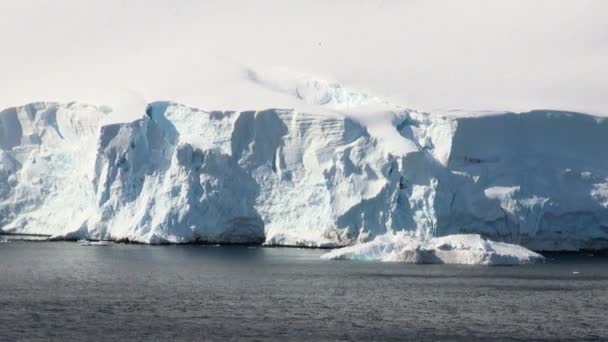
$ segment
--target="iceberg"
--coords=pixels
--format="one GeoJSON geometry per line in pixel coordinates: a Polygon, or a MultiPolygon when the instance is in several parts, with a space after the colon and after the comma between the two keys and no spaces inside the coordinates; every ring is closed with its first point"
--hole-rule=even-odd
{"type": "MultiPolygon", "coordinates": [[[[608,140],[608,121],[604,118],[578,113],[544,110],[519,113],[491,113],[450,116],[407,109],[333,83],[305,79],[285,88],[306,103],[303,108],[231,111],[198,109],[172,102],[151,102],[133,121],[115,122],[112,108],[87,104],[39,102],[0,111],[0,233],[39,234],[59,239],[129,241],[154,244],[199,242],[260,244],[282,246],[339,247],[374,241],[375,237],[407,232],[428,240],[456,234],[480,234],[492,240],[517,244],[536,250],[608,249],[608,140]]],[[[497,251],[503,245],[491,244],[497,251]]]]}
{"type": "Polygon", "coordinates": [[[82,240],[78,240],[79,245],[82,246],[105,246],[109,245],[110,242],[106,241],[98,241],[82,240]]]}
{"type": "Polygon", "coordinates": [[[406,232],[382,235],[371,241],[337,249],[325,254],[320,257],[329,260],[356,260],[411,263],[416,264],[457,264],[480,265],[513,265],[526,264],[540,261],[544,259],[541,255],[518,245],[492,241],[483,238],[478,234],[456,234],[436,238],[422,239],[406,232]]]}

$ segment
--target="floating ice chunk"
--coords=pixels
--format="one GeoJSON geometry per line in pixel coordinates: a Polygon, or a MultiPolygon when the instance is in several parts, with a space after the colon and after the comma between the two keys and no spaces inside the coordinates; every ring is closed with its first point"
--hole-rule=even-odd
{"type": "Polygon", "coordinates": [[[78,243],[82,246],[105,246],[109,244],[109,242],[107,241],[96,241],[82,240],[78,240],[78,243]]]}
{"type": "Polygon", "coordinates": [[[482,265],[513,265],[530,263],[542,260],[542,256],[521,246],[517,245],[487,240],[476,234],[459,234],[433,238],[424,240],[404,232],[382,235],[369,242],[334,250],[321,256],[323,259],[334,260],[346,259],[427,264],[459,264],[482,265]]]}

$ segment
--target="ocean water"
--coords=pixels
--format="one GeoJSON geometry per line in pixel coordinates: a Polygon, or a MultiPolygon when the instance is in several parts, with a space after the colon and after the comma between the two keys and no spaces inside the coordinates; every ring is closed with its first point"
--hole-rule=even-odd
{"type": "Polygon", "coordinates": [[[537,340],[608,340],[608,257],[604,255],[578,254],[550,254],[546,263],[512,267],[497,267],[442,265],[414,265],[349,261],[323,261],[318,258],[325,251],[310,249],[246,247],[186,246],[155,246],[112,244],[105,246],[84,246],[68,242],[34,242],[12,241],[0,244],[0,341],[223,341],[238,340],[315,341],[338,340],[350,341],[537,340]]]}

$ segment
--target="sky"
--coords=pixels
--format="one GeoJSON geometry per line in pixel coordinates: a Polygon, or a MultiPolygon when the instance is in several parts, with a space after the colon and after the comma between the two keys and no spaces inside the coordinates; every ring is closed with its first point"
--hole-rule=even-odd
{"type": "Polygon", "coordinates": [[[291,106],[284,96],[250,81],[245,70],[272,77],[283,70],[339,83],[409,107],[427,111],[448,111],[558,109],[608,115],[608,0],[510,0],[498,1],[470,0],[453,1],[449,0],[328,0],[288,1],[180,0],[22,0],[0,2],[0,108],[37,101],[78,101],[96,104],[143,103],[159,100],[170,100],[206,109],[250,109],[291,106]]]}

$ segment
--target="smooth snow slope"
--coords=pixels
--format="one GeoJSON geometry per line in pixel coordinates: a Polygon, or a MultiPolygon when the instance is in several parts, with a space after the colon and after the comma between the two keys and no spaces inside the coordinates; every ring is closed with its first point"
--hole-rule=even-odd
{"type": "Polygon", "coordinates": [[[441,117],[409,110],[382,101],[368,100],[355,108],[341,107],[344,93],[352,97],[374,99],[321,81],[296,85],[296,95],[313,102],[309,110],[270,109],[258,111],[205,111],[170,102],[152,102],[136,121],[110,124],[111,109],[79,104],[38,103],[5,109],[0,114],[0,229],[6,232],[46,234],[75,239],[126,239],[148,243],[205,241],[212,242],[265,243],[275,245],[341,246],[370,240],[377,235],[407,230],[422,238],[459,233],[478,233],[495,240],[517,243],[536,249],[555,250],[608,247],[608,151],[608,121],[583,114],[552,111],[495,114],[481,117],[441,117]],[[341,100],[333,100],[337,91],[341,100]]]}
{"type": "Polygon", "coordinates": [[[0,75],[7,81],[0,83],[0,109],[45,99],[60,102],[76,100],[88,103],[113,105],[114,95],[122,92],[149,102],[159,99],[168,99],[200,108],[216,109],[227,108],[234,109],[293,108],[270,93],[250,84],[241,69],[246,65],[266,77],[268,69],[283,69],[315,75],[365,89],[370,93],[390,97],[393,101],[434,113],[438,110],[506,110],[522,112],[539,107],[608,115],[608,43],[608,2],[604,0],[501,0],[419,1],[379,0],[310,0],[297,2],[280,0],[128,0],[22,0],[0,2],[0,47],[0,75]]]}

